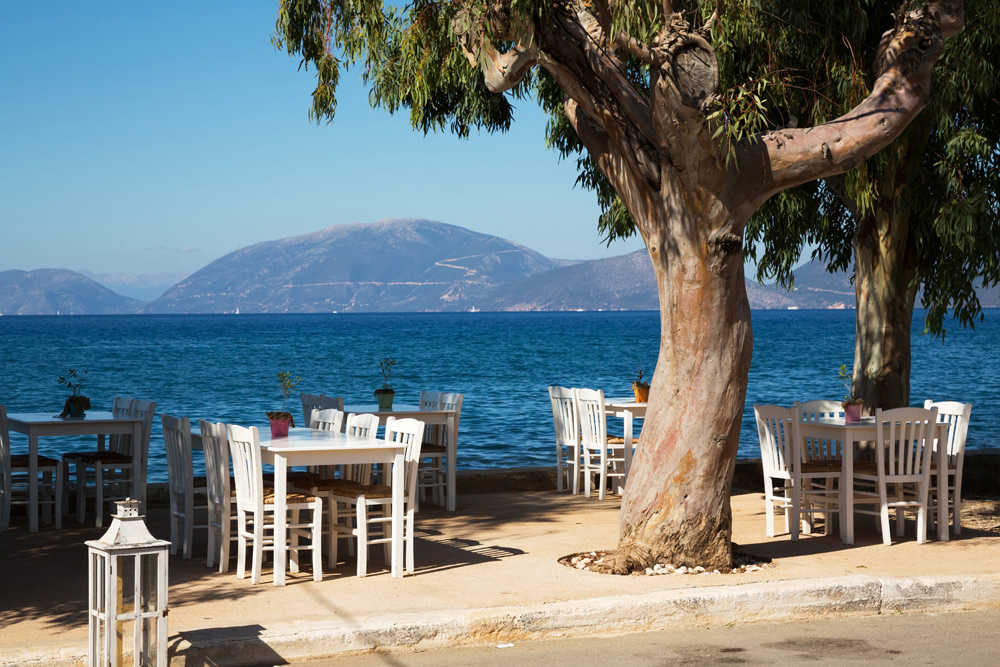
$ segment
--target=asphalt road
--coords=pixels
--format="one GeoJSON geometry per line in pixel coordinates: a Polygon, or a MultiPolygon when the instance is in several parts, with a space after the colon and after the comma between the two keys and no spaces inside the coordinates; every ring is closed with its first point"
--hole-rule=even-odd
{"type": "Polygon", "coordinates": [[[437,667],[473,665],[477,667],[519,667],[526,664],[554,667],[609,666],[633,667],[679,665],[697,667],[709,666],[806,664],[812,667],[853,665],[907,667],[922,665],[958,665],[962,667],[996,667],[1000,662],[1000,610],[936,614],[900,614],[846,618],[820,617],[794,622],[670,630],[622,636],[517,642],[502,647],[496,645],[357,655],[295,664],[304,667],[437,667]]]}

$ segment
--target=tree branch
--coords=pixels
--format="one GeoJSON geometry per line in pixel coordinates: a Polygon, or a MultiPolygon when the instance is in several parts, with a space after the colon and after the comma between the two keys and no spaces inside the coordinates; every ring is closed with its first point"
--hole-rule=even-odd
{"type": "MultiPolygon", "coordinates": [[[[507,51],[502,53],[497,50],[488,38],[481,19],[477,20],[473,18],[468,10],[461,10],[452,20],[452,30],[465,57],[475,67],[482,70],[485,84],[492,93],[502,93],[515,87],[524,77],[531,66],[537,64],[538,55],[535,48],[518,41],[507,51]]],[[[527,32],[522,25],[522,34],[527,32]]],[[[513,38],[511,34],[502,36],[513,38]]]]}
{"type": "Polygon", "coordinates": [[[932,68],[943,48],[942,22],[947,21],[950,35],[958,31],[963,14],[961,0],[940,0],[909,13],[890,34],[879,63],[880,73],[869,96],[844,116],[812,128],[773,130],[737,146],[737,158],[743,182],[739,192],[731,193],[741,205],[756,208],[777,192],[807,182],[846,172],[872,156],[898,136],[926,104],[929,93],[932,68]],[[748,198],[746,190],[752,190],[752,196],[748,198]]]}

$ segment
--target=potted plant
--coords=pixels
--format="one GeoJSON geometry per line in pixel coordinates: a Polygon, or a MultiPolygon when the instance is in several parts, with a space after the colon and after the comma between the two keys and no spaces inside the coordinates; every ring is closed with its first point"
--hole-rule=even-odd
{"type": "Polygon", "coordinates": [[[637,379],[632,384],[632,389],[637,403],[644,403],[648,401],[649,383],[642,381],[643,375],[643,371],[640,367],[637,371],[637,379]]]}
{"type": "Polygon", "coordinates": [[[842,364],[839,370],[838,377],[847,393],[842,403],[845,413],[845,423],[855,423],[860,421],[863,407],[863,398],[853,398],[853,381],[852,374],[847,371],[846,364],[842,364]]]}
{"type": "Polygon", "coordinates": [[[389,384],[389,378],[396,363],[395,359],[386,357],[379,362],[380,369],[383,375],[383,386],[374,392],[380,410],[390,410],[392,406],[394,395],[394,390],[389,384]]]}
{"type": "Polygon", "coordinates": [[[91,404],[90,399],[81,394],[82,385],[87,374],[86,370],[82,371],[82,374],[78,373],[77,369],[70,368],[65,376],[59,376],[57,382],[61,385],[65,385],[71,392],[71,396],[65,400],[63,410],[59,416],[63,418],[82,419],[85,415],[85,411],[91,408],[91,404]]]}
{"type": "Polygon", "coordinates": [[[279,385],[283,393],[283,401],[280,411],[268,411],[266,414],[270,423],[272,438],[283,437],[287,437],[288,433],[290,427],[294,427],[294,422],[291,413],[284,410],[288,395],[301,380],[301,377],[297,376],[293,377],[289,371],[279,371],[277,374],[279,385]]]}

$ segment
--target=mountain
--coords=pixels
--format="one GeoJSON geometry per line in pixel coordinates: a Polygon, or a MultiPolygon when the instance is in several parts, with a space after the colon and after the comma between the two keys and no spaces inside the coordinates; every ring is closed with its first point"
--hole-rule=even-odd
{"type": "Polygon", "coordinates": [[[116,314],[136,312],[142,302],[118,294],[79,273],[63,269],[40,269],[32,271],[10,270],[0,272],[0,313],[5,315],[18,314],[25,315],[116,314]]]}
{"type": "Polygon", "coordinates": [[[565,265],[507,240],[428,220],[394,219],[373,223],[332,226],[313,233],[260,243],[228,254],[181,281],[142,310],[157,313],[252,312],[409,311],[468,310],[481,304],[485,295],[499,286],[565,265]]]}
{"type": "Polygon", "coordinates": [[[158,297],[179,281],[186,277],[186,273],[166,272],[151,274],[97,274],[87,271],[81,271],[82,274],[94,280],[105,287],[121,295],[148,302],[158,297]]]}

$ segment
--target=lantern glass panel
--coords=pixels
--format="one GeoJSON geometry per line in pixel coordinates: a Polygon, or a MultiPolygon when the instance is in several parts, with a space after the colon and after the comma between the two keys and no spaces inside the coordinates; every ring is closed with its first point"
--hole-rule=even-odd
{"type": "Polygon", "coordinates": [[[159,554],[154,553],[140,555],[140,573],[141,579],[140,583],[141,593],[141,597],[139,607],[139,612],[147,612],[155,610],[159,607],[157,596],[158,596],[158,570],[157,570],[159,554]]]}
{"type": "Polygon", "coordinates": [[[131,614],[135,606],[135,586],[136,582],[135,573],[135,557],[129,556],[118,558],[118,594],[120,597],[121,603],[119,607],[119,613],[124,614],[131,614]]]}

